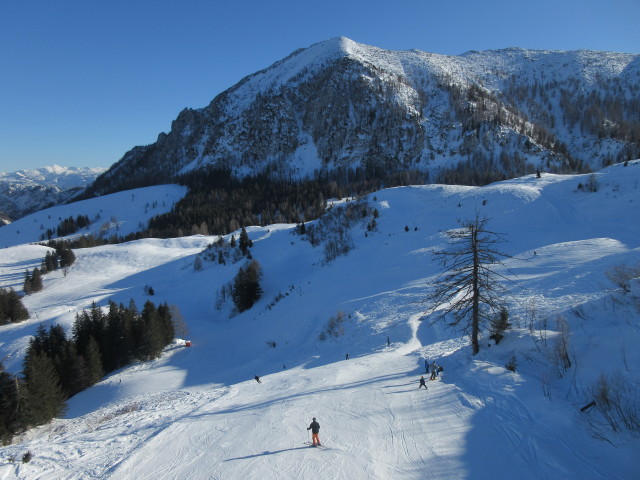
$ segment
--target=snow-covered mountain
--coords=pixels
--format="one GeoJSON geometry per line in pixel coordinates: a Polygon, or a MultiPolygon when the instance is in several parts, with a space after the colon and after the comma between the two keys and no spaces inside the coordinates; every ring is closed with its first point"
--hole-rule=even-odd
{"type": "MultiPolygon", "coordinates": [[[[60,324],[70,330],[76,313],[96,302],[166,302],[179,308],[191,332],[166,350],[160,359],[123,368],[70,400],[66,416],[22,435],[0,450],[0,476],[4,479],[297,479],[417,479],[635,479],[640,469],[638,430],[613,432],[596,406],[581,412],[600,387],[622,395],[638,422],[640,279],[631,280],[628,294],[609,281],[609,274],[622,266],[640,266],[640,161],[611,166],[591,175],[530,175],[481,187],[430,185],[387,189],[370,194],[365,201],[379,213],[373,229],[370,215],[356,223],[339,238],[352,249],[328,263],[322,241],[316,248],[290,224],[248,228],[252,257],[261,264],[263,297],[249,310],[233,315],[231,305],[215,295],[234,277],[243,263],[209,261],[204,251],[218,236],[149,239],[75,250],[76,262],[68,271],[45,274],[43,290],[22,299],[32,318],[22,323],[0,326],[0,356],[7,371],[19,374],[28,340],[40,325],[60,324]],[[431,253],[447,246],[443,231],[458,227],[457,219],[472,219],[477,212],[490,218],[488,226],[506,239],[499,249],[511,255],[501,270],[512,328],[497,346],[484,333],[479,354],[472,356],[468,338],[426,315],[425,296],[440,270],[431,253]],[[444,365],[442,377],[418,390],[426,358],[444,365]],[[317,417],[324,448],[308,448],[310,418],[317,417]],[[558,362],[558,347],[568,347],[570,366],[558,362]],[[197,255],[204,261],[202,270],[193,269],[197,255]],[[148,284],[156,293],[152,298],[144,293],[148,284]],[[31,462],[20,462],[29,451],[31,462]]],[[[13,242],[16,232],[1,228],[0,248],[0,287],[21,288],[25,271],[39,265],[48,248],[13,242]]],[[[151,195],[144,189],[93,199],[103,218],[122,216],[121,209],[151,195]]],[[[336,202],[326,216],[306,226],[332,225],[328,218],[354,202],[336,202]]],[[[84,202],[61,206],[60,216],[87,214],[84,202]]],[[[27,216],[9,227],[27,232],[35,222],[27,216]]],[[[164,198],[174,187],[155,187],[155,197],[164,198]]]]}
{"type": "Polygon", "coordinates": [[[95,195],[133,187],[170,182],[180,173],[209,166],[230,169],[238,175],[265,172],[291,178],[306,177],[320,170],[359,169],[372,176],[413,169],[429,172],[431,182],[462,183],[486,183],[487,179],[509,178],[533,171],[582,171],[640,156],[640,55],[587,51],[546,51],[512,48],[498,51],[470,52],[456,57],[416,51],[391,51],[357,43],[346,38],[336,38],[296,51],[283,60],[244,79],[201,109],[186,109],[177,116],[169,133],[161,133],[154,144],[134,148],[97,180],[91,191],[95,195]]]}
{"type": "Polygon", "coordinates": [[[4,216],[7,224],[10,219],[16,219],[28,214],[52,205],[60,204],[72,198],[94,181],[97,176],[104,172],[106,168],[70,167],[62,167],[55,165],[48,167],[16,171],[11,173],[0,173],[0,216],[4,216]]]}

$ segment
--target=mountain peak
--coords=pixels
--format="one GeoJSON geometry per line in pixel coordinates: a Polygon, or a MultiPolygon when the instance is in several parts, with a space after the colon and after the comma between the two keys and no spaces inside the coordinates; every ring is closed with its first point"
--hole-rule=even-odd
{"type": "MultiPolygon", "coordinates": [[[[148,185],[149,180],[171,182],[175,175],[210,166],[228,169],[238,176],[265,172],[295,178],[305,178],[323,170],[366,167],[376,172],[418,170],[446,181],[443,173],[472,158],[476,170],[491,170],[492,178],[522,174],[541,168],[553,171],[594,168],[637,155],[640,145],[629,132],[637,128],[637,117],[629,110],[638,98],[639,55],[577,51],[564,52],[515,48],[470,52],[455,56],[430,53],[418,50],[387,50],[339,36],[297,50],[278,62],[247,77],[213,99],[205,109],[181,111],[168,134],[161,135],[155,145],[134,148],[95,183],[93,194],[148,185]],[[607,97],[612,87],[620,92],[613,107],[607,97]],[[590,105],[604,116],[597,120],[589,113],[590,105]]],[[[455,183],[465,183],[470,179],[448,178],[455,183]]]]}

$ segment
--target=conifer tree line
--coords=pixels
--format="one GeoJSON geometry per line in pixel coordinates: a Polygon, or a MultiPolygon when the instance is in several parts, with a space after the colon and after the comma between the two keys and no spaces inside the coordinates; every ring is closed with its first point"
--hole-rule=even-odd
{"type": "Polygon", "coordinates": [[[25,279],[23,287],[25,294],[29,295],[37,292],[43,289],[42,275],[49,272],[54,271],[60,268],[64,269],[70,267],[75,261],[75,255],[66,243],[60,243],[55,245],[55,252],[48,251],[43,260],[40,268],[36,267],[32,272],[27,271],[25,275],[25,279]]]}
{"type": "Polygon", "coordinates": [[[59,237],[70,235],[85,227],[89,226],[91,222],[87,215],[79,215],[74,218],[73,216],[69,216],[69,217],[61,220],[58,226],[55,231],[51,228],[48,228],[46,232],[46,238],[51,239],[55,233],[59,237]]]}
{"type": "Polygon", "coordinates": [[[174,325],[171,310],[165,303],[156,307],[150,300],[145,303],[141,312],[132,299],[128,306],[110,302],[106,313],[94,303],[91,308],[77,314],[69,339],[60,325],[52,325],[48,329],[41,325],[31,339],[25,356],[21,378],[9,374],[0,363],[0,441],[7,443],[13,435],[31,427],[43,424],[64,413],[67,399],[98,382],[103,376],[136,360],[146,361],[159,357],[164,347],[174,340],[174,325]]]}
{"type": "Polygon", "coordinates": [[[41,244],[53,248],[63,247],[68,249],[89,248],[110,244],[118,244],[149,237],[145,230],[144,232],[136,232],[121,236],[115,234],[107,237],[90,234],[83,235],[73,239],[66,239],[62,240],[58,239],[53,239],[41,244]]]}
{"type": "MultiPolygon", "coordinates": [[[[210,235],[224,235],[251,225],[264,226],[275,223],[295,223],[312,221],[324,213],[327,199],[360,196],[383,188],[413,184],[424,184],[428,179],[428,174],[415,170],[391,171],[387,168],[369,164],[362,168],[341,168],[336,170],[319,172],[312,179],[302,180],[274,178],[267,173],[240,179],[233,176],[230,170],[215,168],[198,170],[175,179],[177,183],[188,187],[188,194],[172,208],[171,212],[153,217],[145,230],[125,235],[97,236],[92,234],[84,235],[74,239],[50,240],[43,244],[53,248],[88,248],[109,244],[114,244],[147,238],[166,238],[197,234],[210,235]]],[[[77,198],[89,198],[89,191],[77,198]]]]}
{"type": "MultiPolygon", "coordinates": [[[[228,297],[232,299],[237,312],[242,312],[251,308],[261,297],[263,292],[260,282],[263,274],[261,264],[251,256],[250,248],[254,245],[243,226],[240,233],[238,241],[232,236],[229,244],[225,243],[223,237],[219,237],[218,241],[209,245],[203,253],[208,260],[220,264],[225,264],[228,260],[234,263],[246,258],[245,265],[241,267],[232,281],[222,287],[217,294],[216,308],[220,310],[228,297]]],[[[197,271],[202,269],[202,259],[198,256],[196,260],[201,259],[199,268],[194,262],[194,269],[197,271]]]]}
{"type": "Polygon", "coordinates": [[[75,219],[71,216],[65,219],[63,219],[57,228],[57,233],[56,231],[58,237],[69,235],[74,233],[80,229],[86,227],[91,223],[87,215],[78,215],[75,219]]]}
{"type": "Polygon", "coordinates": [[[42,277],[40,271],[40,269],[36,267],[32,272],[26,271],[25,275],[25,279],[23,287],[25,294],[29,295],[36,292],[42,290],[43,286],[42,277]]]}
{"type": "Polygon", "coordinates": [[[321,216],[326,207],[326,200],[366,194],[381,188],[410,184],[422,184],[425,180],[425,173],[409,171],[382,174],[380,170],[371,166],[363,169],[343,169],[318,175],[313,179],[298,181],[286,179],[275,179],[266,174],[240,179],[234,177],[230,171],[217,169],[202,170],[180,177],[179,182],[189,188],[189,192],[169,213],[160,215],[150,220],[146,235],[163,238],[197,234],[226,234],[250,225],[263,226],[276,223],[297,223],[313,220],[321,216]]]}

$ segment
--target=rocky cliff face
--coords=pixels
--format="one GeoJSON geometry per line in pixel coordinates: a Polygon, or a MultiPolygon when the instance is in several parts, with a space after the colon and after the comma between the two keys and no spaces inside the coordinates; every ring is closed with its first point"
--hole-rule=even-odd
{"type": "Polygon", "coordinates": [[[172,181],[181,173],[210,166],[228,168],[238,176],[266,172],[283,177],[302,178],[324,171],[345,168],[364,170],[371,174],[411,169],[426,171],[432,180],[448,181],[469,171],[489,172],[491,178],[520,175],[536,169],[557,171],[582,170],[640,156],[640,55],[595,52],[561,52],[512,49],[445,56],[418,51],[395,52],[362,45],[345,38],[337,38],[299,50],[269,68],[251,75],[215,98],[206,108],[183,110],[174,121],[170,133],[161,133],[155,144],[134,148],[91,186],[91,194],[102,194],[121,189],[172,181]]]}

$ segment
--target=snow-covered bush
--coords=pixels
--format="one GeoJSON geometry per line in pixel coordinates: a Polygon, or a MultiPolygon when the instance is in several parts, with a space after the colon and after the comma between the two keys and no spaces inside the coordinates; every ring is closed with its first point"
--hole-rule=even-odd
{"type": "Polygon", "coordinates": [[[203,269],[203,263],[202,258],[198,253],[194,259],[193,267],[194,271],[202,271],[203,269]]]}
{"type": "Polygon", "coordinates": [[[620,373],[610,374],[602,373],[599,378],[588,387],[587,393],[594,403],[596,408],[588,411],[587,421],[593,434],[599,438],[607,438],[608,430],[617,433],[626,432],[636,437],[640,437],[640,400],[638,396],[638,387],[620,373]]]}
{"type": "Polygon", "coordinates": [[[235,238],[232,236],[232,242],[228,243],[224,241],[224,239],[221,235],[216,242],[209,244],[201,254],[202,259],[209,262],[221,264],[236,263],[245,257],[242,252],[236,246],[235,238]]]}
{"type": "Polygon", "coordinates": [[[504,336],[504,332],[512,327],[509,321],[509,315],[508,311],[506,307],[502,307],[498,315],[491,320],[490,329],[490,338],[495,340],[497,346],[504,336]]]}
{"type": "Polygon", "coordinates": [[[608,271],[606,273],[607,278],[624,293],[628,293],[631,292],[631,284],[634,279],[640,279],[640,263],[635,265],[618,265],[613,267],[608,271]]]}
{"type": "Polygon", "coordinates": [[[319,340],[323,341],[328,338],[332,337],[336,338],[344,334],[344,327],[343,325],[346,320],[344,312],[340,311],[334,316],[330,317],[325,327],[319,336],[319,340]]]}
{"type": "MultiPolygon", "coordinates": [[[[304,230],[307,239],[314,246],[324,246],[324,262],[329,263],[339,256],[347,254],[355,246],[350,231],[356,224],[366,222],[370,217],[375,218],[373,211],[366,200],[356,200],[330,208],[324,215],[313,224],[306,226],[304,230]]],[[[372,227],[369,221],[370,230],[376,227],[372,227]]]]}
{"type": "Polygon", "coordinates": [[[557,324],[558,335],[554,339],[551,345],[551,348],[547,350],[547,354],[550,360],[553,364],[559,377],[563,377],[564,374],[572,365],[569,353],[569,346],[570,332],[569,325],[565,318],[559,315],[556,320],[557,324]]]}
{"type": "Polygon", "coordinates": [[[513,352],[509,360],[505,366],[506,369],[510,371],[515,373],[516,371],[517,364],[515,352],[514,354],[513,352]]]}

